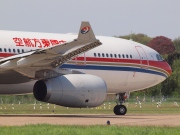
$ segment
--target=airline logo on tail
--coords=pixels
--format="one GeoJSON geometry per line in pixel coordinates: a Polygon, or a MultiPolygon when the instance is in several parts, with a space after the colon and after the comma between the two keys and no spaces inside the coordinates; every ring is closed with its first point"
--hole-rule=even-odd
{"type": "Polygon", "coordinates": [[[85,34],[89,32],[90,28],[89,26],[86,26],[82,28],[81,31],[82,34],[85,34]]]}

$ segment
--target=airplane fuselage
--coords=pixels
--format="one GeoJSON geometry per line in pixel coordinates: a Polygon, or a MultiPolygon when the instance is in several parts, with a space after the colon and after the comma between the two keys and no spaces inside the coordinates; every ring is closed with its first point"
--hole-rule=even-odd
{"type": "MultiPolygon", "coordinates": [[[[144,45],[137,43],[133,41],[113,37],[97,36],[95,37],[101,41],[102,45],[77,56],[58,68],[62,69],[73,70],[81,72],[86,74],[90,74],[98,76],[102,78],[106,83],[108,89],[108,93],[117,93],[135,91],[140,90],[151,87],[161,82],[167,78],[171,74],[171,70],[170,66],[166,63],[156,51],[144,45]]],[[[69,34],[59,34],[26,32],[6,31],[0,31],[0,57],[2,58],[33,50],[52,47],[56,45],[71,41],[77,38],[77,35],[69,34]]],[[[20,84],[12,84],[12,82],[6,82],[6,84],[0,84],[0,94],[4,94],[8,89],[9,93],[13,93],[12,86],[17,87],[18,91],[32,92],[32,88],[35,81],[31,79],[27,80],[26,79],[20,84]],[[9,83],[9,87],[4,86],[9,83]]]]}

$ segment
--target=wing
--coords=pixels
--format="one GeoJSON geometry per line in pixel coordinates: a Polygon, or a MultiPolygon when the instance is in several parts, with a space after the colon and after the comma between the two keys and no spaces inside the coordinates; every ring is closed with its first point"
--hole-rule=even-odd
{"type": "MultiPolygon", "coordinates": [[[[1,59],[0,62],[0,76],[2,71],[2,73],[3,73],[7,71],[15,71],[23,75],[24,76],[31,78],[37,78],[37,72],[39,75],[39,71],[49,70],[54,69],[78,55],[89,50],[101,45],[101,42],[95,38],[95,36],[89,23],[90,22],[82,22],[81,25],[77,39],[74,39],[73,41],[58,45],[54,47],[44,49],[40,49],[20,54],[1,59]]],[[[52,73],[55,74],[57,73],[52,73]]]]}

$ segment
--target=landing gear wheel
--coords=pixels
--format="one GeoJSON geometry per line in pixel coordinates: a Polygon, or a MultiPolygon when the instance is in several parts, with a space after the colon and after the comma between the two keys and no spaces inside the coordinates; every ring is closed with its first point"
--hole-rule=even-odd
{"type": "Polygon", "coordinates": [[[123,105],[119,105],[119,109],[120,115],[125,115],[127,111],[127,108],[123,105]]]}
{"type": "Polygon", "coordinates": [[[114,108],[114,113],[117,115],[125,115],[127,111],[127,108],[123,105],[116,105],[114,108]]]}
{"type": "Polygon", "coordinates": [[[119,115],[118,111],[119,109],[119,105],[116,105],[114,108],[114,113],[117,115],[119,115]]]}

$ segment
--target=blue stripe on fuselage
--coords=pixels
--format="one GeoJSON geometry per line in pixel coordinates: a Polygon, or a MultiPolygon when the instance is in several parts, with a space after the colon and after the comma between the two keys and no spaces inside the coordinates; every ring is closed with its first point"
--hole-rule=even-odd
{"type": "Polygon", "coordinates": [[[119,67],[107,66],[91,65],[76,65],[68,64],[64,64],[59,68],[64,68],[77,69],[92,70],[105,70],[120,71],[124,71],[139,72],[153,74],[164,76],[166,79],[167,77],[164,73],[156,71],[155,71],[148,69],[143,68],[127,67],[119,67]]]}

